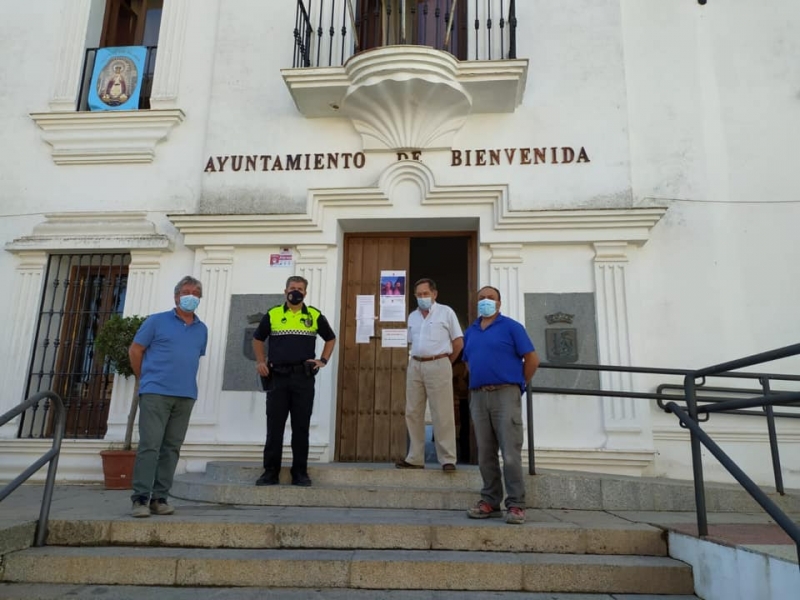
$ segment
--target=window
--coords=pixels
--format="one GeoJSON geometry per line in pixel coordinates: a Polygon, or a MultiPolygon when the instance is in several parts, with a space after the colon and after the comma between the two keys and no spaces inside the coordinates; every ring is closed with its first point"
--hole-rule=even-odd
{"type": "MultiPolygon", "coordinates": [[[[130,254],[78,254],[50,256],[46,270],[46,281],[40,306],[26,392],[27,397],[40,391],[51,390],[59,394],[64,402],[67,418],[65,438],[102,438],[105,434],[114,375],[110,363],[94,352],[94,338],[99,329],[112,314],[121,314],[124,309],[130,254]]],[[[52,422],[48,404],[44,403],[26,412],[20,425],[19,436],[36,438],[52,436],[52,422]]]]}
{"type": "Polygon", "coordinates": [[[107,0],[100,45],[102,47],[133,46],[157,46],[163,4],[163,0],[107,0]]]}
{"type": "MultiPolygon", "coordinates": [[[[99,48],[134,46],[143,46],[147,48],[147,52],[142,75],[139,109],[149,109],[163,6],[163,0],[106,0],[101,36],[99,48]]],[[[87,110],[88,87],[91,81],[98,48],[87,48],[86,53],[78,110],[87,110]]]]}

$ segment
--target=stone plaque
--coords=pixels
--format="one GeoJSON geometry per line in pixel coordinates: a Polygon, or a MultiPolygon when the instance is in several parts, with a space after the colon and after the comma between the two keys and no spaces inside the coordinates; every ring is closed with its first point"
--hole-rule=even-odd
{"type": "Polygon", "coordinates": [[[228,330],[223,377],[223,391],[261,391],[261,384],[254,365],[255,358],[252,347],[252,336],[262,317],[271,307],[284,302],[284,294],[248,294],[244,295],[232,295],[229,315],[228,330]]]}
{"type": "MultiPolygon", "coordinates": [[[[543,362],[555,364],[598,364],[597,332],[594,293],[527,293],[525,297],[525,326],[543,362]]],[[[543,387],[560,387],[594,389],[600,389],[599,372],[541,368],[534,376],[533,385],[543,387]]]]}

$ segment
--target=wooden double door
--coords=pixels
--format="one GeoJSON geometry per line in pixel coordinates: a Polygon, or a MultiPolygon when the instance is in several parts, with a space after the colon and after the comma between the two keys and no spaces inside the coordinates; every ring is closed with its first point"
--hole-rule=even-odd
{"type": "Polygon", "coordinates": [[[404,289],[406,305],[405,316],[416,307],[412,282],[423,277],[434,278],[439,289],[439,300],[455,309],[463,325],[469,322],[476,281],[476,236],[472,231],[428,234],[413,233],[347,234],[344,241],[344,263],[339,340],[339,370],[337,396],[336,460],[344,462],[385,462],[405,458],[407,447],[405,416],[406,373],[409,353],[407,348],[383,347],[381,340],[384,329],[406,329],[406,321],[374,321],[374,334],[367,343],[356,343],[356,317],[358,295],[372,295],[375,300],[375,317],[380,316],[380,283],[382,271],[404,271],[406,276],[404,289]]]}

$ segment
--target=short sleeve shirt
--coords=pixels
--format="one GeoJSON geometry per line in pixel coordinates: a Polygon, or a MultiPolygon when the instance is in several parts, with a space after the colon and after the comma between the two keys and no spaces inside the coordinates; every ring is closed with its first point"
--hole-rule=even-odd
{"type": "Polygon", "coordinates": [[[179,397],[198,398],[197,377],[200,356],[205,356],[208,336],[207,326],[195,314],[193,322],[187,324],[174,310],[154,314],[147,317],[135,335],[134,342],[145,348],[139,385],[139,394],[156,394],[179,397]]]}
{"type": "Polygon", "coordinates": [[[479,317],[468,329],[465,335],[464,360],[468,363],[470,376],[469,387],[473,389],[488,385],[517,384],[523,389],[525,385],[522,357],[535,350],[534,346],[524,327],[516,321],[501,314],[485,329],[481,329],[479,317]]]}
{"type": "Polygon", "coordinates": [[[429,311],[427,317],[423,317],[422,312],[418,309],[410,314],[408,320],[408,336],[411,347],[410,352],[411,356],[425,357],[446,354],[451,354],[453,350],[452,341],[463,336],[462,331],[455,312],[448,306],[434,302],[429,311]]]}
{"type": "Polygon", "coordinates": [[[316,341],[317,335],[327,342],[336,338],[335,334],[328,321],[316,308],[303,306],[300,311],[293,311],[284,303],[282,317],[285,321],[286,330],[279,335],[272,331],[270,312],[282,306],[272,307],[263,317],[253,335],[254,340],[263,341],[269,339],[267,353],[267,362],[271,364],[284,365],[298,364],[316,357],[316,341]],[[316,332],[309,328],[312,310],[318,312],[316,332]]]}

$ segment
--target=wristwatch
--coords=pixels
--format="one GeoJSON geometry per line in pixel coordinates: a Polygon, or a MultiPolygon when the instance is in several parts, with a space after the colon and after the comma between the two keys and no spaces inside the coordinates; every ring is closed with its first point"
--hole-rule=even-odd
{"type": "Polygon", "coordinates": [[[327,365],[328,361],[329,360],[323,357],[321,357],[320,356],[319,361],[327,365]]]}

